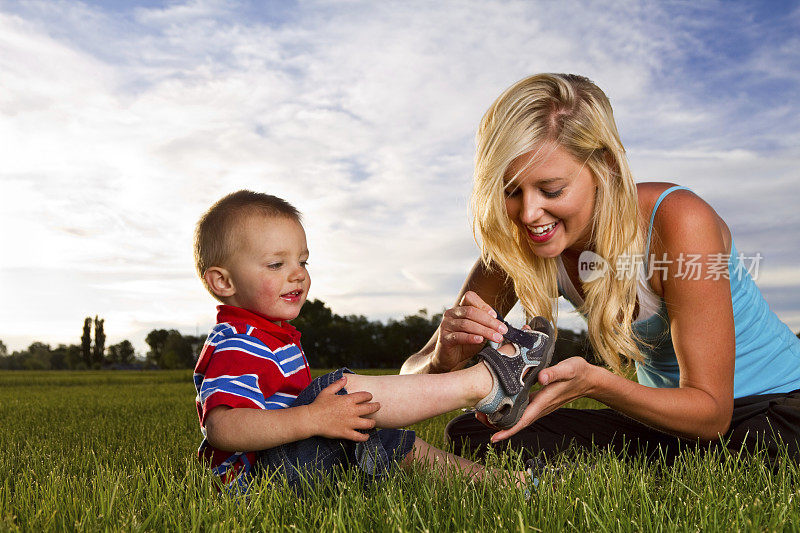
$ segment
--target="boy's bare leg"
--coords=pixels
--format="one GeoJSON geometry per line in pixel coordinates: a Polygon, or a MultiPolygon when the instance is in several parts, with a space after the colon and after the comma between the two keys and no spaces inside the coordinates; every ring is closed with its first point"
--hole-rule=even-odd
{"type": "Polygon", "coordinates": [[[482,465],[444,451],[434,447],[417,437],[412,450],[401,463],[401,467],[408,467],[413,463],[417,463],[437,472],[443,479],[454,472],[458,473],[472,480],[482,481],[491,476],[501,481],[509,483],[515,486],[523,486],[527,481],[527,474],[521,471],[512,472],[490,469],[482,465]]]}
{"type": "Polygon", "coordinates": [[[460,408],[473,406],[492,391],[493,379],[489,371],[482,362],[466,369],[442,374],[421,374],[374,376],[354,374],[345,374],[347,382],[345,387],[348,392],[367,391],[373,395],[372,401],[380,403],[380,410],[366,417],[375,419],[377,427],[386,428],[401,428],[460,408]]]}

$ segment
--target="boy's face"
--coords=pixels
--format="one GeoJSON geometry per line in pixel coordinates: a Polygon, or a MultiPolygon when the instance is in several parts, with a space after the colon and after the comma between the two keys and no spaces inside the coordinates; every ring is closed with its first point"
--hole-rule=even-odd
{"type": "Polygon", "coordinates": [[[295,319],[307,297],[310,284],[310,277],[306,267],[309,255],[305,233],[301,224],[291,218],[250,215],[243,221],[238,246],[230,260],[227,268],[234,291],[233,295],[225,299],[226,303],[257,312],[276,321],[295,319]]]}

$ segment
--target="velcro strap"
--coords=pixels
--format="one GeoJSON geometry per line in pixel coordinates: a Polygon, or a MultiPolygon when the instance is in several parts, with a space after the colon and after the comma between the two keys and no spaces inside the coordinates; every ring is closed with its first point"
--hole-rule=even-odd
{"type": "Polygon", "coordinates": [[[502,387],[507,394],[511,396],[518,394],[522,388],[522,384],[519,378],[523,369],[525,364],[521,356],[507,356],[500,353],[490,346],[485,346],[478,354],[491,366],[498,378],[502,387]]]}
{"type": "Polygon", "coordinates": [[[529,349],[533,348],[537,343],[542,333],[535,331],[526,332],[512,326],[503,319],[498,319],[505,324],[508,329],[507,333],[503,335],[505,339],[518,345],[523,346],[529,349]]]}

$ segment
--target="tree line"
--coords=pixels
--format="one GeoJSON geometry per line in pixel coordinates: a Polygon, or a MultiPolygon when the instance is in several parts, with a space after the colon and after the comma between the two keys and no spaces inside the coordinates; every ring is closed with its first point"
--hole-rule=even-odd
{"type": "MultiPolygon", "coordinates": [[[[384,322],[371,320],[361,315],[337,315],[322,301],[314,299],[306,303],[300,314],[292,323],[302,334],[302,345],[311,366],[322,368],[334,368],[344,366],[355,368],[399,368],[408,355],[420,349],[432,335],[441,322],[442,313],[430,314],[424,309],[400,319],[384,322]]],[[[185,335],[174,329],[154,329],[144,338],[149,348],[146,354],[137,354],[131,342],[127,340],[109,346],[105,345],[104,318],[85,318],[79,344],[60,344],[54,347],[41,342],[34,342],[26,349],[9,354],[4,344],[0,340],[0,369],[17,370],[66,370],[155,368],[164,369],[193,368],[205,341],[205,336],[185,335]]],[[[560,329],[555,349],[556,361],[576,354],[595,361],[585,331],[576,332],[568,329],[560,329]]]]}

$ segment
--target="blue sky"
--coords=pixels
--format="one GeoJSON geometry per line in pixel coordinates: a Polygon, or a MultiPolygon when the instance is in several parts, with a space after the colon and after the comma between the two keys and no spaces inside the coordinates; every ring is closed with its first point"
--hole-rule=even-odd
{"type": "MultiPolygon", "coordinates": [[[[575,72],[589,76],[609,94],[637,181],[669,181],[692,187],[729,223],[739,252],[763,255],[758,281],[773,310],[795,331],[800,330],[800,208],[800,10],[797,2],[614,2],[321,2],[154,2],[0,2],[0,212],[1,340],[16,350],[33,341],[77,343],[84,316],[104,316],[110,343],[127,337],[142,351],[146,333],[157,326],[201,333],[212,324],[214,304],[194,275],[191,254],[192,226],[206,207],[224,194],[240,188],[264,190],[287,198],[304,212],[311,251],[312,293],[338,312],[382,319],[450,306],[476,253],[467,206],[476,127],[487,106],[507,86],[532,72],[575,72]]],[[[578,326],[578,318],[564,313],[561,325],[578,326]]]]}

